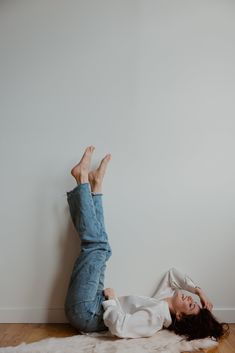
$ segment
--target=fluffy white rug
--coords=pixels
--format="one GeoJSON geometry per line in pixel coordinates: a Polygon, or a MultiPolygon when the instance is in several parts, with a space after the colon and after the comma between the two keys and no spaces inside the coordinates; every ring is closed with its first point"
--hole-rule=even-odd
{"type": "Polygon", "coordinates": [[[136,353],[178,353],[187,351],[189,352],[204,348],[211,348],[216,346],[218,343],[210,339],[203,339],[191,341],[188,342],[175,334],[166,330],[158,331],[154,336],[148,338],[128,339],[122,339],[111,336],[109,332],[88,334],[80,335],[82,334],[64,338],[51,338],[28,344],[23,343],[15,347],[10,347],[0,348],[0,353],[131,353],[135,352],[136,353]]]}

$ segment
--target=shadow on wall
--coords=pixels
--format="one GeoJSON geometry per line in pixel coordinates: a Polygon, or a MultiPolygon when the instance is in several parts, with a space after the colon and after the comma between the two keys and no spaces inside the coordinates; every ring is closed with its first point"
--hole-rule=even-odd
{"type": "Polygon", "coordinates": [[[59,261],[57,270],[57,274],[54,278],[54,282],[51,286],[51,292],[49,296],[48,305],[48,314],[45,322],[55,322],[59,323],[64,322],[68,322],[65,315],[64,310],[64,303],[68,287],[74,264],[77,258],[80,253],[80,239],[78,234],[73,224],[70,216],[68,204],[64,211],[64,220],[68,222],[66,230],[63,229],[62,234],[58,234],[58,239],[60,239],[58,250],[59,256],[58,254],[59,261]]]}

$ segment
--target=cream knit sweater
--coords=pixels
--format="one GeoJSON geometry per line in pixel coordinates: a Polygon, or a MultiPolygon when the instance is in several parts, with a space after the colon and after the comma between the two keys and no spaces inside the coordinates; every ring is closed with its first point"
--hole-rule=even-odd
{"type": "Polygon", "coordinates": [[[166,273],[153,296],[152,297],[131,295],[118,297],[114,299],[107,300],[103,302],[104,313],[103,318],[105,324],[113,335],[123,338],[130,338],[149,337],[153,335],[158,331],[164,327],[168,327],[172,322],[168,304],[165,298],[173,296],[176,290],[182,289],[195,294],[195,284],[187,275],[183,275],[178,271],[173,268],[166,273]]]}

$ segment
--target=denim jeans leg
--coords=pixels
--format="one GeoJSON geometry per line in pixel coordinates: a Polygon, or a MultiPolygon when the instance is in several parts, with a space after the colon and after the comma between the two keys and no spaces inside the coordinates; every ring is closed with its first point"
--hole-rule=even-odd
{"type": "Polygon", "coordinates": [[[72,191],[67,193],[67,198],[69,206],[71,217],[74,225],[80,237],[82,244],[89,242],[93,243],[102,241],[106,243],[108,242],[107,236],[104,234],[99,234],[102,226],[98,221],[94,204],[90,189],[90,183],[78,184],[72,191]]]}
{"type": "Polygon", "coordinates": [[[107,234],[105,231],[103,219],[103,209],[99,209],[102,205],[101,200],[96,203],[96,209],[92,199],[102,197],[97,195],[92,198],[90,190],[89,183],[79,185],[67,194],[70,211],[74,226],[78,232],[81,240],[81,252],[75,263],[71,277],[65,303],[65,310],[68,315],[70,320],[74,326],[83,330],[88,330],[97,331],[105,328],[102,318],[103,314],[102,307],[102,302],[105,298],[102,292],[103,289],[104,275],[107,260],[111,254],[111,249],[108,240],[107,234]]]}
{"type": "MultiPolygon", "coordinates": [[[[101,193],[91,193],[92,195],[94,205],[97,219],[101,226],[101,231],[102,231],[104,236],[107,240],[108,243],[108,237],[105,226],[104,217],[103,205],[102,198],[103,194],[101,193]]],[[[109,251],[107,255],[108,256],[107,261],[112,254],[112,251],[109,243],[109,251]]]]}
{"type": "Polygon", "coordinates": [[[104,214],[103,209],[102,196],[104,195],[101,193],[97,193],[91,192],[92,197],[95,209],[97,219],[100,223],[103,230],[105,232],[104,214]]]}

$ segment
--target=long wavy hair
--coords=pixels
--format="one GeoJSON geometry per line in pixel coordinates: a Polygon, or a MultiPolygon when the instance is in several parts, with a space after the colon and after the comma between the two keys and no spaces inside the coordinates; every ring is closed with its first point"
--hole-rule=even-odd
{"type": "Polygon", "coordinates": [[[226,323],[220,323],[208,309],[202,308],[198,314],[194,315],[183,315],[181,319],[177,320],[175,315],[171,313],[172,323],[167,329],[176,333],[176,334],[185,336],[188,341],[190,340],[204,338],[209,337],[217,341],[221,338],[226,337],[229,333],[229,325],[226,323]]]}

